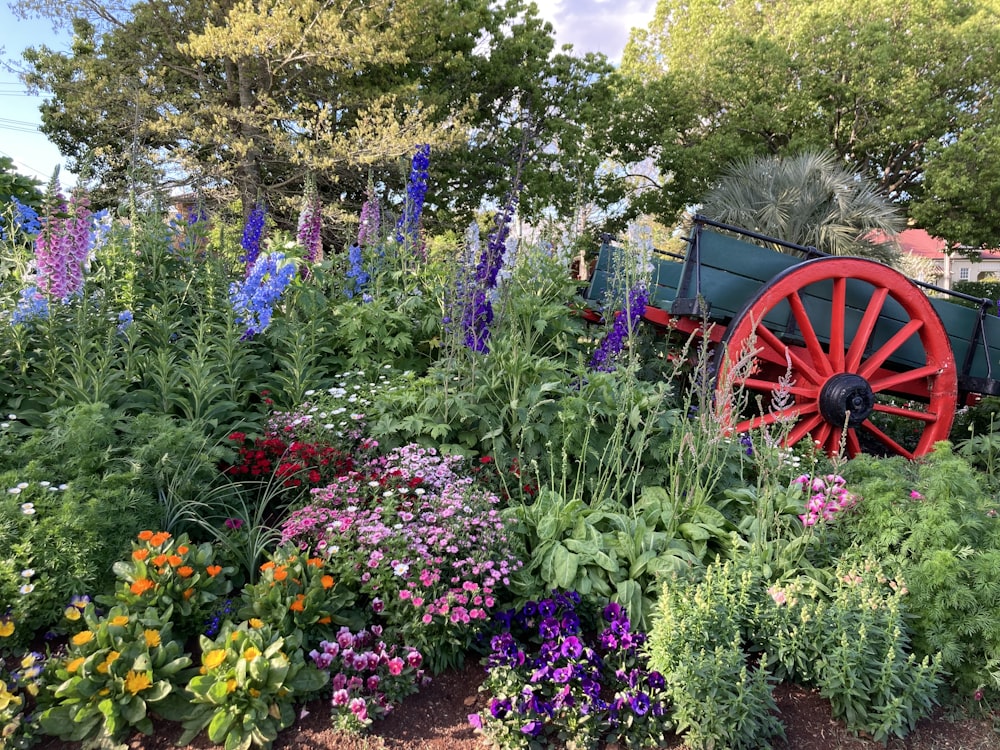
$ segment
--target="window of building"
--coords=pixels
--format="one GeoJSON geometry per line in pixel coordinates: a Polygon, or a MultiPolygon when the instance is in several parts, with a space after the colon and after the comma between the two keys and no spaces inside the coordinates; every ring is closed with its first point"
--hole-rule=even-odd
{"type": "Polygon", "coordinates": [[[969,268],[961,268],[959,271],[959,279],[966,282],[969,278],[969,268]]]}

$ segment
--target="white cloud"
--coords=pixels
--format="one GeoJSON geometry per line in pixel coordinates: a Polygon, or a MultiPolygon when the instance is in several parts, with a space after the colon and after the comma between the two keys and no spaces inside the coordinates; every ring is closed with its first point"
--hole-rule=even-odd
{"type": "Polygon", "coordinates": [[[552,23],[555,29],[557,47],[567,43],[572,44],[575,52],[602,52],[614,61],[619,61],[633,27],[646,27],[654,16],[657,0],[536,0],[541,16],[552,23]]]}

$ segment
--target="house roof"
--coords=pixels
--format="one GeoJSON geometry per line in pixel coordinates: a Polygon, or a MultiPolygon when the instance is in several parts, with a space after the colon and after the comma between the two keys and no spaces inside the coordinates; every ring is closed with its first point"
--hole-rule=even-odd
{"type": "MultiPolygon", "coordinates": [[[[897,240],[901,251],[909,254],[934,260],[942,260],[947,242],[940,238],[934,237],[922,229],[910,228],[904,230],[897,235],[897,240]]],[[[1000,250],[984,250],[980,252],[980,260],[1000,260],[1000,250]]],[[[873,233],[876,241],[886,239],[886,235],[879,233],[873,233]]]]}

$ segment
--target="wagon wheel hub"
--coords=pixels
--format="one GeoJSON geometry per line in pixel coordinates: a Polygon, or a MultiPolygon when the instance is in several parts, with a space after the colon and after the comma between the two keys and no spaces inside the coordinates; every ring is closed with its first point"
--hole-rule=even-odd
{"type": "Polygon", "coordinates": [[[846,423],[848,427],[856,428],[862,424],[874,410],[875,398],[871,386],[865,378],[853,373],[839,373],[829,378],[822,388],[819,397],[819,409],[822,416],[827,422],[835,426],[843,427],[846,423]]]}

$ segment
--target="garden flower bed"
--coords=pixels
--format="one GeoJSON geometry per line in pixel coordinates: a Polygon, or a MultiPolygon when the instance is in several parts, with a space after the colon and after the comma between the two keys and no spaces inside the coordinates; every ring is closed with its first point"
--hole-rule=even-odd
{"type": "MultiPolygon", "coordinates": [[[[267,217],[255,208],[239,247],[209,233],[200,215],[168,225],[155,215],[85,233],[91,214],[42,217],[42,227],[72,226],[71,235],[38,243],[38,227],[7,225],[3,247],[22,270],[6,278],[1,336],[9,376],[0,385],[0,555],[0,726],[9,747],[81,747],[88,742],[143,747],[485,748],[780,747],[998,748],[991,722],[1000,692],[1000,533],[997,441],[975,411],[965,416],[965,433],[917,462],[864,457],[851,461],[781,446],[780,435],[728,436],[713,407],[708,345],[664,341],[636,325],[645,295],[648,235],[637,233],[617,293],[631,312],[592,329],[575,312],[577,285],[567,272],[570,247],[518,242],[510,233],[513,196],[482,244],[476,226],[444,250],[427,251],[414,205],[377,237],[363,231],[349,253],[324,255],[318,245],[316,195],[310,193],[301,237],[262,238],[267,217]]],[[[427,151],[419,150],[410,180],[426,180],[427,151]]]]}

